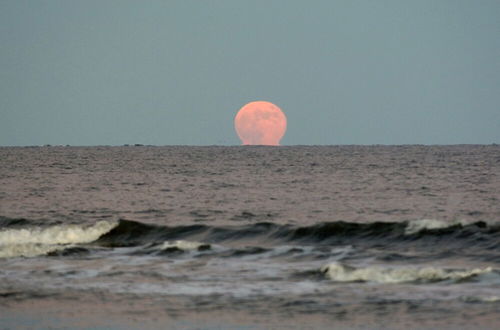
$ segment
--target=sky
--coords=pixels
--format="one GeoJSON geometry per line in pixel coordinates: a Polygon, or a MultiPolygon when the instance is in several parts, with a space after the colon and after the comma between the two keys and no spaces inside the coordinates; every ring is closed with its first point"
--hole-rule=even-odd
{"type": "Polygon", "coordinates": [[[274,0],[180,1],[92,0],[0,0],[0,146],[42,145],[119,145],[136,143],[158,145],[240,145],[234,126],[234,117],[241,107],[250,101],[265,100],[278,105],[287,116],[288,128],[281,145],[387,144],[479,144],[500,143],[500,0],[380,0],[310,1],[274,0]]]}

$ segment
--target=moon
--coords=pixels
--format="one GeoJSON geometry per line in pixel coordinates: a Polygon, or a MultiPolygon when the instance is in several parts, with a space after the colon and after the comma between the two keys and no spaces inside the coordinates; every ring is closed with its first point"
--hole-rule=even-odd
{"type": "Polygon", "coordinates": [[[243,106],[238,112],[234,120],[235,129],[243,145],[270,145],[277,146],[285,133],[287,125],[287,120],[285,115],[279,107],[272,103],[265,101],[254,101],[243,106]]]}

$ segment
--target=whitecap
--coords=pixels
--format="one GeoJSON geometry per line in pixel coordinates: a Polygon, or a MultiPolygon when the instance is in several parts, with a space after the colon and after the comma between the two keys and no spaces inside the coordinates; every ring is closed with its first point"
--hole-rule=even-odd
{"type": "Polygon", "coordinates": [[[56,245],[37,244],[31,243],[26,244],[12,244],[0,246],[0,258],[10,258],[23,256],[24,257],[34,257],[39,255],[43,255],[57,250],[64,247],[56,245]]]}
{"type": "Polygon", "coordinates": [[[159,249],[163,250],[170,249],[178,249],[184,251],[188,251],[201,250],[210,249],[211,247],[209,244],[198,242],[182,240],[177,240],[172,242],[168,241],[164,242],[163,244],[159,246],[159,249]]]}
{"type": "Polygon", "coordinates": [[[419,219],[421,220],[417,220],[409,221],[405,229],[405,234],[408,235],[414,234],[419,232],[422,230],[426,230],[441,229],[456,225],[456,223],[454,223],[450,224],[449,222],[445,222],[440,220],[430,219],[419,219]]]}
{"type": "Polygon", "coordinates": [[[375,266],[358,268],[337,263],[332,263],[322,267],[321,271],[325,273],[331,280],[338,282],[365,282],[388,283],[423,282],[433,282],[449,280],[456,281],[462,280],[486,273],[490,273],[494,270],[490,267],[459,270],[452,270],[434,267],[397,267],[391,268],[379,266],[375,266]]]}
{"type": "Polygon", "coordinates": [[[465,296],[464,298],[463,296],[463,300],[467,302],[471,302],[494,303],[500,302],[500,297],[498,296],[465,296]]]}
{"type": "Polygon", "coordinates": [[[416,220],[409,221],[405,229],[405,234],[408,235],[415,234],[423,230],[429,230],[442,229],[451,227],[456,226],[464,226],[472,224],[469,220],[469,222],[464,220],[456,221],[448,222],[450,221],[445,221],[434,219],[420,219],[416,220]]]}

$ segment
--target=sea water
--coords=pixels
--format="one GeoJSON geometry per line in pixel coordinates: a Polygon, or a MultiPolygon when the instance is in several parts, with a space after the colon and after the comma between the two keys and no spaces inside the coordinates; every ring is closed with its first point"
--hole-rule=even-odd
{"type": "Polygon", "coordinates": [[[93,147],[0,147],[0,328],[323,328],[496,328],[500,322],[500,145],[460,145],[456,146],[301,146],[279,147],[248,146],[228,147],[149,146],[93,147]]]}

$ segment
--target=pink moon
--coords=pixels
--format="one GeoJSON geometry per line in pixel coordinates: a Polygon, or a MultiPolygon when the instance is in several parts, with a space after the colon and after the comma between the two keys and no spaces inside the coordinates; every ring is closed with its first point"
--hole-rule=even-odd
{"type": "Polygon", "coordinates": [[[265,101],[254,101],[243,106],[238,112],[234,120],[235,129],[243,145],[268,145],[277,146],[284,135],[287,127],[287,120],[285,115],[279,107],[272,103],[265,101]]]}

